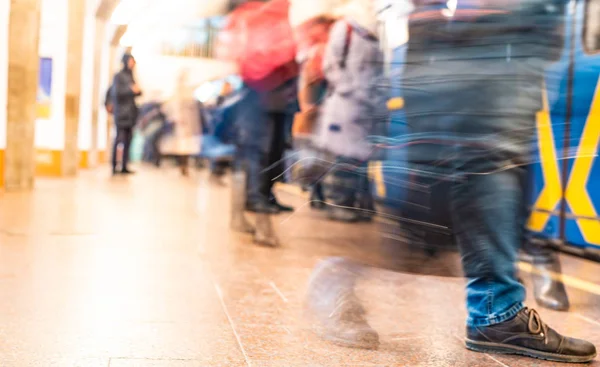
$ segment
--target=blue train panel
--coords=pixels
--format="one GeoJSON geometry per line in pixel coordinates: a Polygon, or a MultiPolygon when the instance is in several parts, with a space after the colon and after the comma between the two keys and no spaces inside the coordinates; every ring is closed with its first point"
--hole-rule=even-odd
{"type": "Polygon", "coordinates": [[[570,244],[581,247],[600,247],[600,218],[598,214],[600,207],[600,161],[597,156],[600,133],[600,50],[597,43],[593,45],[588,45],[587,39],[598,39],[599,24],[590,24],[590,19],[593,15],[587,7],[592,1],[577,1],[575,22],[576,22],[573,52],[572,99],[572,117],[570,123],[570,145],[574,158],[568,160],[569,176],[565,196],[567,208],[564,218],[566,222],[565,241],[570,244]],[[589,35],[584,32],[596,32],[589,35]]]}
{"type": "Polygon", "coordinates": [[[565,122],[568,116],[569,102],[569,82],[568,78],[571,55],[571,39],[572,19],[567,19],[565,27],[565,45],[560,59],[548,67],[544,82],[543,109],[536,114],[536,140],[534,141],[532,163],[530,167],[530,180],[529,205],[531,213],[526,226],[531,235],[537,238],[552,240],[561,238],[562,217],[561,213],[564,183],[564,168],[562,163],[565,157],[564,143],[567,138],[565,122]]]}

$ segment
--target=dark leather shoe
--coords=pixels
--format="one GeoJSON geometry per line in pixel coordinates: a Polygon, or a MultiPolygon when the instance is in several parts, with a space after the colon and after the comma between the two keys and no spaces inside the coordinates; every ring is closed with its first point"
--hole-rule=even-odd
{"type": "Polygon", "coordinates": [[[129,175],[135,174],[135,171],[132,171],[127,169],[123,169],[121,172],[122,174],[129,175]]]}
{"type": "Polygon", "coordinates": [[[294,208],[289,206],[283,205],[277,201],[277,200],[273,195],[270,199],[270,203],[278,208],[280,212],[293,212],[294,210],[294,208]]]}
{"type": "Polygon", "coordinates": [[[512,354],[552,361],[574,363],[583,363],[592,361],[596,356],[596,349],[594,345],[586,341],[563,336],[545,324],[535,310],[524,308],[512,319],[499,324],[486,327],[467,327],[466,347],[471,350],[486,353],[512,354]]]}
{"type": "Polygon", "coordinates": [[[262,201],[258,201],[248,202],[246,205],[246,210],[251,212],[265,214],[278,214],[280,211],[279,207],[265,200],[266,201],[260,200],[262,201]]]}
{"type": "Polygon", "coordinates": [[[294,208],[290,206],[283,205],[279,203],[276,203],[277,206],[281,212],[293,212],[294,210],[294,208]]]}

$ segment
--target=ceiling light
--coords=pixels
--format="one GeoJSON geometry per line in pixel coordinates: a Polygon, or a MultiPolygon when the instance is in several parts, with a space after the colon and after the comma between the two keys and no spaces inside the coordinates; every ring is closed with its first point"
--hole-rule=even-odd
{"type": "Polygon", "coordinates": [[[139,9],[141,4],[141,0],[121,0],[113,12],[111,16],[111,23],[119,25],[125,25],[129,24],[132,19],[139,9]]]}

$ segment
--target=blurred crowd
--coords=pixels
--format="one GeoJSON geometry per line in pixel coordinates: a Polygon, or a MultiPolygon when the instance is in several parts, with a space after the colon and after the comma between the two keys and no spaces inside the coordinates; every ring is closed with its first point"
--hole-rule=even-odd
{"type": "MultiPolygon", "coordinates": [[[[211,100],[198,102],[182,71],[173,97],[166,101],[151,101],[137,108],[135,99],[141,92],[132,77],[133,57],[127,55],[107,97],[117,128],[112,172],[129,173],[127,158],[134,125],[144,137],[143,161],[159,166],[165,158],[175,157],[184,176],[192,162],[208,162],[212,181],[223,185],[222,177],[231,169],[232,229],[255,233],[257,242],[272,245],[276,242],[267,222],[270,215],[295,210],[277,199],[273,186],[278,180],[296,184],[310,192],[312,208],[326,211],[331,220],[347,222],[372,221],[376,215],[394,219],[404,235],[398,255],[405,260],[414,255],[440,257],[448,246],[459,252],[466,283],[467,322],[466,347],[477,352],[514,354],[563,362],[590,362],[596,355],[595,347],[586,341],[565,337],[543,322],[538,312],[525,306],[525,290],[515,268],[520,251],[534,258],[541,272],[561,272],[556,253],[525,240],[527,168],[532,159],[536,113],[543,108],[544,80],[548,65],[558,59],[563,49],[567,0],[469,0],[463,1],[409,0],[274,0],[241,5],[230,16],[223,42],[224,57],[237,62],[243,82],[238,88],[223,79],[219,93],[211,100]],[[257,225],[251,226],[243,212],[258,213],[257,225]]],[[[324,338],[349,347],[376,348],[379,343],[378,333],[368,325],[364,309],[352,288],[371,266],[339,258],[325,260],[315,269],[306,302],[317,318],[324,338]]],[[[544,275],[536,280],[535,298],[541,306],[563,311],[570,307],[563,284],[544,275]]]]}

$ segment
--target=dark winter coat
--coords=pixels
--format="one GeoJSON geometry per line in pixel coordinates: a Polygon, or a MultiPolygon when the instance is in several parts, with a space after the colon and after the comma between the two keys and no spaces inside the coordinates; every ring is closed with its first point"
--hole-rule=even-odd
{"type": "Polygon", "coordinates": [[[135,126],[139,112],[134,98],[142,94],[140,93],[134,93],[130,87],[135,84],[135,82],[132,71],[125,67],[114,76],[112,88],[113,111],[115,124],[119,128],[131,128],[135,126]]]}

